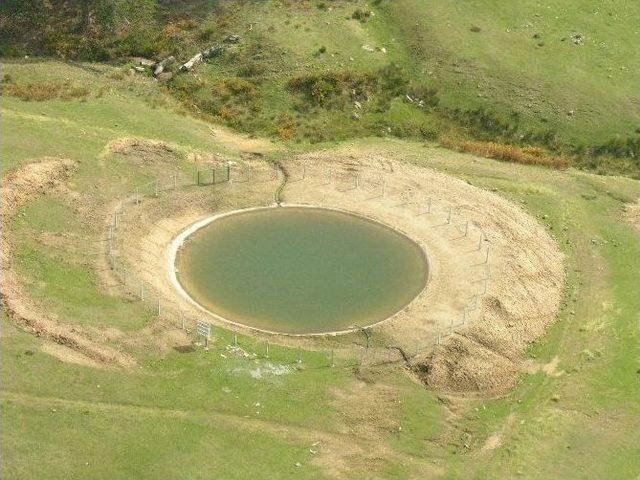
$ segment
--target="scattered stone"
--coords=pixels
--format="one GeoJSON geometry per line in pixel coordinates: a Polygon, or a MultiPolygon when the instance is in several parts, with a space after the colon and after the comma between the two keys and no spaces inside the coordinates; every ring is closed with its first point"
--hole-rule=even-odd
{"type": "Polygon", "coordinates": [[[294,466],[299,468],[300,467],[303,465],[299,462],[296,462],[295,461],[294,466]]]}
{"type": "Polygon", "coordinates": [[[362,46],[362,49],[369,52],[374,52],[375,50],[375,48],[367,44],[366,44],[362,46]]]}
{"type": "Polygon", "coordinates": [[[234,34],[229,34],[224,40],[225,43],[236,44],[240,42],[240,38],[239,36],[234,34]]]}
{"type": "Polygon", "coordinates": [[[154,77],[156,77],[162,73],[163,73],[166,67],[172,63],[176,61],[174,56],[170,56],[166,58],[155,64],[154,63],[153,69],[153,73],[154,77]]]}
{"type": "Polygon", "coordinates": [[[180,67],[181,72],[182,71],[190,71],[194,66],[196,64],[202,61],[203,57],[203,53],[199,53],[195,55],[180,67]]]}
{"type": "Polygon", "coordinates": [[[173,73],[169,72],[163,72],[157,75],[156,76],[157,80],[161,82],[166,82],[170,80],[173,76],[173,73]]]}
{"type": "Polygon", "coordinates": [[[360,115],[354,112],[351,117],[354,120],[360,120],[360,115]]]}
{"type": "Polygon", "coordinates": [[[141,66],[134,66],[133,69],[135,72],[142,73],[145,71],[145,68],[141,66]]]}
{"type": "Polygon", "coordinates": [[[219,55],[224,51],[224,47],[220,45],[216,45],[212,47],[203,51],[202,54],[203,58],[208,59],[206,58],[211,58],[219,55]]]}
{"type": "Polygon", "coordinates": [[[583,44],[584,40],[584,36],[582,34],[578,33],[577,33],[571,36],[571,38],[572,42],[577,45],[583,44]]]}

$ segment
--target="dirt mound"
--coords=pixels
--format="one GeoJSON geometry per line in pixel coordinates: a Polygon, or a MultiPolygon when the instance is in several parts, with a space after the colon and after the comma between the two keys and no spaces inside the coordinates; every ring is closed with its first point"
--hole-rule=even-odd
{"type": "Polygon", "coordinates": [[[127,158],[127,160],[139,165],[162,164],[174,164],[182,157],[181,153],[171,146],[164,142],[152,140],[129,137],[124,137],[112,141],[108,143],[106,148],[108,152],[118,154],[127,158]]]}
{"type": "Polygon", "coordinates": [[[630,222],[637,231],[640,232],[640,197],[635,204],[627,204],[625,209],[624,216],[627,221],[630,222]]]}
{"type": "Polygon", "coordinates": [[[1,280],[0,297],[3,306],[13,321],[24,329],[38,336],[68,347],[78,352],[87,358],[101,363],[126,367],[134,364],[133,359],[115,350],[98,345],[81,335],[71,327],[55,321],[26,294],[18,277],[12,269],[11,242],[8,225],[21,206],[36,196],[56,187],[76,170],[77,164],[70,160],[47,157],[40,162],[28,164],[9,174],[2,181],[1,204],[0,213],[4,227],[0,239],[1,280]]]}

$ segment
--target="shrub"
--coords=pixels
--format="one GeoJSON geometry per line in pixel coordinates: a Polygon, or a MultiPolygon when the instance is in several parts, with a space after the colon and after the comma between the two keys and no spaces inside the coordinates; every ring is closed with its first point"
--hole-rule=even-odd
{"type": "Polygon", "coordinates": [[[441,137],[440,144],[448,148],[485,157],[499,160],[531,165],[539,165],[559,169],[565,169],[572,165],[572,160],[565,156],[556,156],[539,147],[527,147],[521,148],[517,146],[493,142],[488,142],[465,140],[460,141],[449,137],[441,137]]]}
{"type": "Polygon", "coordinates": [[[56,99],[69,100],[75,98],[81,98],[85,97],[89,94],[89,90],[85,87],[74,87],[65,85],[50,83],[24,84],[11,83],[4,88],[4,92],[9,95],[14,96],[25,101],[43,101],[56,99]]]}
{"type": "Polygon", "coordinates": [[[290,140],[295,137],[296,133],[296,128],[295,124],[292,119],[288,116],[284,116],[279,119],[277,130],[277,134],[281,139],[286,140],[290,140]]]}
{"type": "Polygon", "coordinates": [[[372,12],[363,10],[360,8],[356,8],[352,14],[352,18],[361,22],[366,22],[370,17],[372,12]]]}

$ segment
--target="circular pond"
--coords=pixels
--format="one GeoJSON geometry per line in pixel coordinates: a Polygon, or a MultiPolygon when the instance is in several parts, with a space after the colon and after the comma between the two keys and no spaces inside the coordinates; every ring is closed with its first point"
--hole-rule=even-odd
{"type": "Polygon", "coordinates": [[[415,298],[426,285],[428,269],[425,253],[419,245],[394,229],[366,218],[336,210],[302,207],[280,207],[248,210],[216,218],[189,235],[176,258],[177,279],[184,290],[193,300],[211,312],[229,321],[264,330],[293,334],[327,333],[371,325],[395,314],[415,298]]]}

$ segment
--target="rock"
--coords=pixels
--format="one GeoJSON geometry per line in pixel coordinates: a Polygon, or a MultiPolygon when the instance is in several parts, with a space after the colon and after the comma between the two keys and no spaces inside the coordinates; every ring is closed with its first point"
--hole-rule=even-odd
{"type": "Polygon", "coordinates": [[[134,65],[133,70],[139,73],[143,73],[145,70],[145,68],[141,66],[135,66],[134,65]]]}
{"type": "Polygon", "coordinates": [[[156,76],[157,80],[161,82],[165,82],[169,80],[173,77],[173,74],[170,72],[162,72],[156,76]]]}
{"type": "Polygon", "coordinates": [[[226,43],[236,44],[240,42],[240,38],[238,35],[230,34],[224,40],[225,44],[226,43]]]}
{"type": "Polygon", "coordinates": [[[206,59],[214,57],[219,55],[224,51],[224,47],[220,45],[216,45],[212,47],[203,51],[202,53],[202,57],[206,59]]]}
{"type": "Polygon", "coordinates": [[[578,33],[577,33],[571,36],[571,38],[572,42],[577,45],[583,44],[584,40],[584,36],[582,34],[578,33]]]}
{"type": "Polygon", "coordinates": [[[145,59],[144,58],[139,60],[139,65],[143,67],[152,67],[155,63],[153,60],[145,59]]]}
{"type": "Polygon", "coordinates": [[[374,52],[375,50],[375,48],[367,44],[366,44],[362,46],[362,49],[369,52],[374,52]]]}
{"type": "Polygon", "coordinates": [[[203,53],[199,53],[195,55],[180,67],[181,72],[182,71],[190,71],[194,66],[196,64],[202,61],[203,57],[203,53]]]}
{"type": "Polygon", "coordinates": [[[354,112],[351,117],[354,120],[360,120],[360,115],[354,112]]]}
{"type": "Polygon", "coordinates": [[[575,110],[569,110],[567,113],[568,116],[573,116],[575,112],[573,111],[575,110]]]}
{"type": "Polygon", "coordinates": [[[354,105],[357,109],[361,109],[362,107],[361,103],[359,101],[355,101],[354,104],[354,105]]]}
{"type": "Polygon", "coordinates": [[[303,465],[299,462],[296,462],[295,461],[294,466],[299,468],[300,467],[303,465]]]}
{"type": "Polygon", "coordinates": [[[153,75],[156,77],[162,73],[163,73],[167,66],[175,62],[175,58],[174,56],[170,56],[153,65],[153,75]]]}

